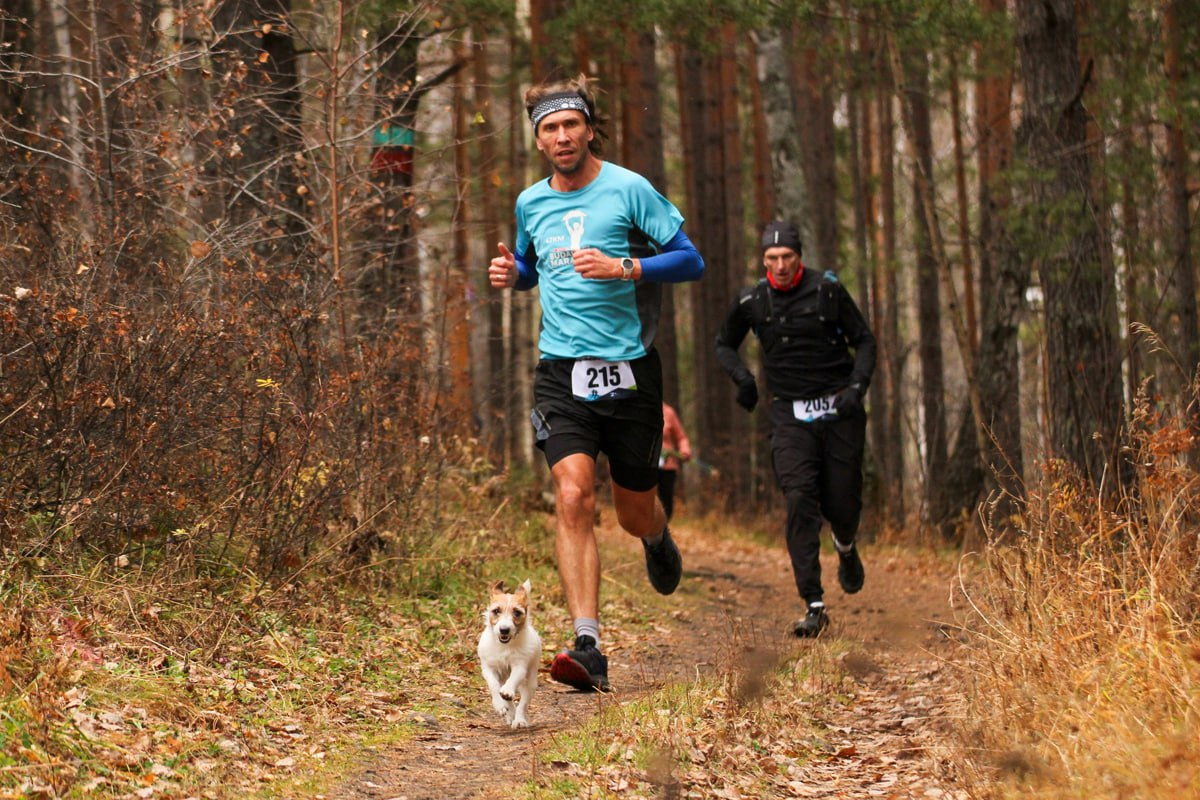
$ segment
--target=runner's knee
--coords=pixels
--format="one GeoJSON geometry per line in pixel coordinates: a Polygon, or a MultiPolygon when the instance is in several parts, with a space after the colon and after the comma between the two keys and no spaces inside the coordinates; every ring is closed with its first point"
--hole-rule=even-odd
{"type": "Polygon", "coordinates": [[[594,492],[591,483],[586,484],[569,478],[563,478],[556,483],[556,498],[560,507],[566,509],[588,509],[594,505],[594,492]]]}

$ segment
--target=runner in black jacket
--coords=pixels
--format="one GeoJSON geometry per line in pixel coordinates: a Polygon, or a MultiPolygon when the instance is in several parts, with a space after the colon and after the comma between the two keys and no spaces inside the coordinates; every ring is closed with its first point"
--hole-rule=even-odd
{"type": "Polygon", "coordinates": [[[759,337],[770,400],[771,451],[775,475],[787,502],[786,539],[798,592],[806,604],[806,615],[792,627],[797,636],[817,636],[828,623],[821,581],[819,532],[824,518],[830,522],[839,559],[839,583],[848,594],[861,590],[865,573],[855,543],[862,505],[862,469],[865,438],[865,414],[863,399],[875,366],[876,342],[862,313],[832,272],[822,274],[804,268],[800,260],[801,244],[796,228],[785,222],[772,222],[765,227],[761,246],[768,277],[740,294],[716,336],[717,358],[738,387],[737,402],[749,411],[758,403],[758,383],[737,352],[750,329],[759,337]]]}

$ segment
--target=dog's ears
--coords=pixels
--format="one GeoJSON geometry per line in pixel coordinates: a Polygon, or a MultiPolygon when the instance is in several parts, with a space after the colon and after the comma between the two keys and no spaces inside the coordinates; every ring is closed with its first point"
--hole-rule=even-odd
{"type": "MultiPolygon", "coordinates": [[[[500,580],[493,583],[490,588],[491,594],[503,594],[508,593],[503,580],[500,580]]],[[[531,582],[527,578],[517,589],[518,592],[522,592],[528,597],[531,591],[531,582]]]]}

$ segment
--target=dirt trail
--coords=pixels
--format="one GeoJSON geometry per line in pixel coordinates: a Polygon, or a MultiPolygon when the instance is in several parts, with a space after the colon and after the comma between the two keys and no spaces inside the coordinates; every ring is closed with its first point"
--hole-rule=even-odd
{"type": "MultiPolygon", "coordinates": [[[[829,748],[807,764],[789,796],[832,798],[961,798],[966,794],[954,788],[938,742],[945,725],[949,677],[938,657],[949,647],[942,625],[949,622],[950,570],[936,560],[862,548],[868,577],[863,591],[851,597],[837,588],[835,557],[824,562],[826,594],[832,625],[818,641],[799,641],[787,633],[800,608],[783,548],[720,540],[684,523],[675,532],[684,554],[686,591],[677,593],[676,607],[657,623],[664,631],[657,644],[605,641],[615,693],[608,695],[578,693],[544,678],[531,706],[531,729],[511,732],[495,718],[481,681],[478,701],[464,718],[431,720],[427,732],[378,756],[328,797],[349,800],[484,800],[516,786],[539,770],[538,755],[552,736],[573,729],[605,703],[628,701],[665,682],[686,681],[717,670],[732,651],[729,632],[736,629],[743,644],[778,649],[784,657],[815,657],[815,663],[829,663],[805,649],[827,647],[839,638],[848,648],[843,667],[854,677],[853,703],[832,704],[821,712],[829,748]]],[[[605,527],[601,538],[604,561],[642,558],[637,543],[605,527]]],[[[539,625],[544,639],[554,642],[563,632],[547,629],[539,625]]]]}

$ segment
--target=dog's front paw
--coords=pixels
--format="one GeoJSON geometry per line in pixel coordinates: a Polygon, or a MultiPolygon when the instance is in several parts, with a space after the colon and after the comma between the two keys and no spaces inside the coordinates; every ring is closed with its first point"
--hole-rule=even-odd
{"type": "Polygon", "coordinates": [[[500,717],[504,718],[506,722],[510,720],[512,715],[512,706],[511,702],[497,698],[493,700],[493,708],[500,717]]]}
{"type": "Polygon", "coordinates": [[[524,714],[518,713],[513,719],[510,724],[510,727],[514,729],[529,727],[529,722],[524,714]]]}

